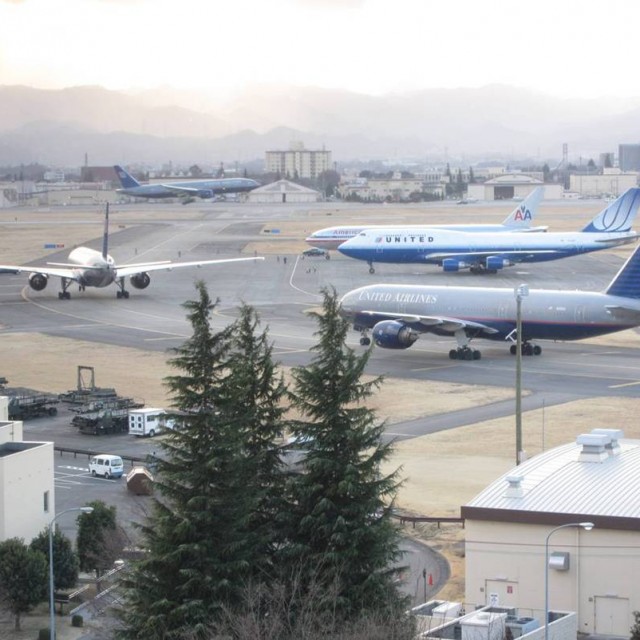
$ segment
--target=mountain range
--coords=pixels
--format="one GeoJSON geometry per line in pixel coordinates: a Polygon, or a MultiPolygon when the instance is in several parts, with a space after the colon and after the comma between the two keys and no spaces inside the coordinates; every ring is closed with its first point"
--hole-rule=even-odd
{"type": "Polygon", "coordinates": [[[338,165],[355,160],[383,159],[470,163],[476,159],[561,159],[563,143],[568,142],[570,157],[596,158],[600,152],[617,152],[618,143],[637,141],[640,118],[640,99],[560,99],[525,89],[496,84],[479,88],[437,89],[375,97],[342,90],[270,85],[253,87],[222,103],[199,91],[177,91],[167,87],[142,91],[113,91],[92,85],[49,91],[23,86],[0,86],[0,166],[38,162],[49,166],[79,167],[87,154],[90,165],[129,164],[157,165],[171,161],[176,165],[231,163],[262,159],[266,150],[287,149],[293,140],[302,141],[308,149],[328,148],[338,165]]]}

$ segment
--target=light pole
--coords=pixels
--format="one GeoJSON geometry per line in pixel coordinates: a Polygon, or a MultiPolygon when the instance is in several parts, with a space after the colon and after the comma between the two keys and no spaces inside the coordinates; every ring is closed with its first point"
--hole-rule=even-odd
{"type": "Polygon", "coordinates": [[[522,385],[521,381],[522,367],[522,324],[521,309],[522,299],[529,295],[529,289],[527,284],[521,284],[514,291],[516,302],[516,405],[515,409],[516,419],[516,465],[519,465],[521,461],[522,443],[522,412],[521,407],[522,385]]]}
{"type": "Polygon", "coordinates": [[[48,528],[49,548],[49,597],[50,619],[50,640],[55,640],[54,595],[54,576],[53,553],[53,525],[57,518],[69,512],[78,511],[85,513],[90,513],[93,511],[93,507],[77,507],[64,510],[54,516],[50,523],[48,528]]]}
{"type": "Polygon", "coordinates": [[[549,593],[548,580],[549,558],[549,540],[553,533],[561,529],[568,528],[582,528],[589,531],[594,527],[594,523],[590,522],[579,522],[577,523],[569,523],[561,525],[553,529],[547,534],[545,544],[545,591],[544,626],[544,640],[548,640],[549,608],[549,593]]]}

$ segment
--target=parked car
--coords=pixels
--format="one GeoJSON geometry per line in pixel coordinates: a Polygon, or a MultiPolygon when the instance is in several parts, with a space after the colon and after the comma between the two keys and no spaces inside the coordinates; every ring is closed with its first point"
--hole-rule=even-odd
{"type": "Polygon", "coordinates": [[[306,257],[322,257],[329,258],[329,254],[327,250],[315,247],[303,250],[302,255],[306,257]]]}

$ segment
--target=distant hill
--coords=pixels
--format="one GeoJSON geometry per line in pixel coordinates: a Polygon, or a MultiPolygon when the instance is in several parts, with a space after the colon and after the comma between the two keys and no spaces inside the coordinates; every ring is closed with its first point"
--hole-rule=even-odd
{"type": "Polygon", "coordinates": [[[63,166],[80,166],[86,152],[92,164],[149,163],[240,162],[263,157],[266,149],[287,148],[291,140],[302,140],[308,148],[327,147],[337,162],[371,158],[470,159],[495,155],[511,157],[560,158],[562,143],[568,142],[571,155],[596,158],[599,152],[617,150],[618,143],[639,141],[640,100],[562,100],[523,89],[498,85],[472,89],[438,89],[376,97],[350,92],[307,87],[257,86],[221,105],[200,92],[178,92],[166,87],[154,91],[120,92],[89,86],[53,91],[19,86],[0,86],[0,165],[35,162],[63,166]]]}

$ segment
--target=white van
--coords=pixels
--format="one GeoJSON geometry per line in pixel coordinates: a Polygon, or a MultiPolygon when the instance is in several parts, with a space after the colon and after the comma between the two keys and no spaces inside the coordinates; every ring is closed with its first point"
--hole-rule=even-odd
{"type": "Polygon", "coordinates": [[[130,410],[128,416],[129,434],[141,437],[146,436],[152,437],[166,429],[173,429],[175,425],[174,421],[166,416],[166,410],[159,408],[146,408],[140,409],[130,410]]]}
{"type": "Polygon", "coordinates": [[[120,478],[123,474],[123,470],[124,470],[122,458],[116,455],[100,454],[90,459],[89,471],[93,477],[99,475],[108,478],[120,478]]]}

